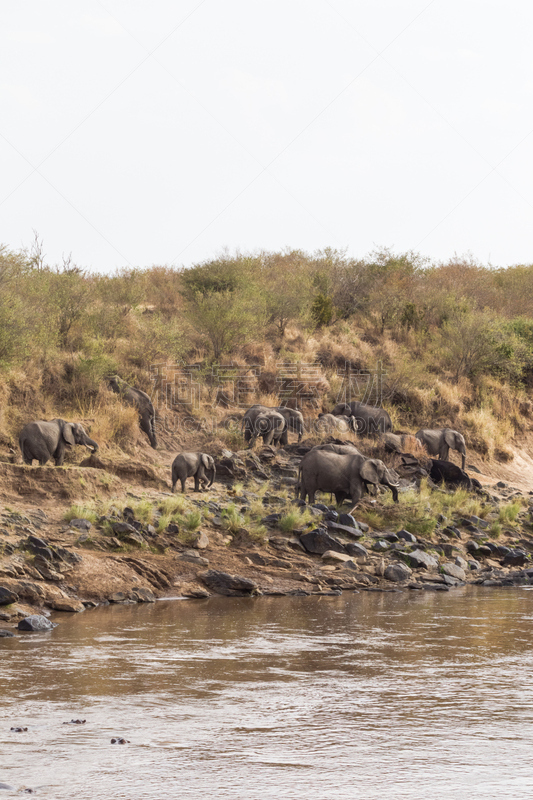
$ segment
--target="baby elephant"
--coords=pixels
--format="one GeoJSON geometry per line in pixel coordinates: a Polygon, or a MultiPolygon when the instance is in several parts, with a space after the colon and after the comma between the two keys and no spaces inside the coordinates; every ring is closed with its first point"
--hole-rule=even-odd
{"type": "Polygon", "coordinates": [[[199,452],[183,452],[176,456],[172,465],[172,492],[175,492],[175,488],[178,480],[181,482],[182,492],[185,493],[185,482],[188,477],[194,476],[194,491],[200,491],[213,485],[216,473],[215,462],[211,456],[207,454],[199,452]],[[200,482],[203,486],[200,490],[200,482]]]}
{"type": "Polygon", "coordinates": [[[50,458],[54,458],[55,466],[62,466],[64,458],[65,448],[76,444],[84,445],[95,453],[98,449],[98,444],[88,437],[84,429],[80,424],[67,422],[61,419],[55,419],[51,421],[36,421],[28,423],[22,430],[19,436],[19,444],[24,463],[32,465],[33,458],[37,460],[42,467],[50,458]]]}

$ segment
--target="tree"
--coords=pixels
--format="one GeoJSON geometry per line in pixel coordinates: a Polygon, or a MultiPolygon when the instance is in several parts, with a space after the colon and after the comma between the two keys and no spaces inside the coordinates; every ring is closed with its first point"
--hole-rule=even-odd
{"type": "Polygon", "coordinates": [[[186,305],[186,315],[193,328],[204,338],[212,345],[214,361],[218,361],[223,353],[227,353],[257,333],[265,320],[264,310],[257,298],[252,298],[241,292],[234,292],[227,289],[222,291],[212,291],[205,293],[197,292],[194,297],[189,298],[186,305]]]}

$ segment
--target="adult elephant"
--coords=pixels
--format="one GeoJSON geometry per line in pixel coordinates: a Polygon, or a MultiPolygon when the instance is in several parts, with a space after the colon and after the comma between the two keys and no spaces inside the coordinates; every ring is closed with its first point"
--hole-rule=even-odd
{"type": "Polygon", "coordinates": [[[183,494],[185,491],[185,483],[187,478],[194,476],[194,491],[201,491],[212,486],[216,475],[216,468],[214,460],[210,455],[200,452],[184,452],[177,455],[174,460],[172,466],[172,492],[175,492],[176,485],[179,479],[183,494]],[[203,486],[200,490],[200,482],[203,486]]]}
{"type": "Polygon", "coordinates": [[[279,414],[285,419],[285,427],[279,439],[279,444],[283,446],[288,444],[288,434],[290,430],[298,435],[298,443],[302,439],[304,431],[304,418],[300,411],[285,407],[270,407],[260,404],[255,404],[248,409],[245,413],[242,420],[242,428],[246,442],[250,442],[251,438],[258,438],[254,433],[256,427],[255,423],[258,416],[268,414],[272,412],[279,414]]]}
{"type": "Polygon", "coordinates": [[[148,394],[141,390],[130,386],[118,376],[114,375],[109,381],[109,388],[123,398],[126,403],[137,408],[139,413],[139,422],[141,430],[147,435],[151,445],[155,450],[157,447],[157,440],[155,430],[155,413],[153,405],[148,394]]]}
{"type": "Polygon", "coordinates": [[[283,406],[279,407],[274,407],[273,410],[282,415],[285,419],[287,424],[279,443],[283,446],[288,444],[288,435],[289,431],[298,435],[298,443],[302,440],[304,429],[304,418],[302,414],[299,410],[283,406]]]}
{"type": "Polygon", "coordinates": [[[80,424],[68,422],[62,419],[56,419],[49,421],[33,421],[24,426],[19,436],[19,445],[24,463],[31,465],[34,459],[38,460],[41,466],[47,463],[53,457],[56,466],[62,466],[64,459],[65,449],[76,444],[83,445],[94,452],[98,451],[98,444],[90,438],[80,424]]]}
{"type": "Polygon", "coordinates": [[[287,423],[285,417],[278,412],[270,409],[267,409],[255,415],[252,425],[249,429],[249,448],[253,447],[257,438],[262,437],[264,445],[280,445],[287,428],[287,423]]]}
{"type": "Polygon", "coordinates": [[[330,492],[335,495],[337,503],[342,503],[348,495],[354,506],[358,503],[370,484],[387,486],[391,489],[394,502],[398,502],[398,493],[397,488],[399,481],[395,473],[388,469],[384,463],[377,459],[368,459],[360,455],[343,455],[322,450],[312,449],[301,461],[299,471],[300,498],[304,500],[308,497],[310,503],[314,503],[316,491],[330,492]]]}
{"type": "Polygon", "coordinates": [[[458,432],[449,428],[442,429],[421,429],[414,435],[426,449],[430,456],[435,456],[440,460],[447,461],[450,449],[455,450],[461,454],[462,458],[462,462],[461,469],[464,470],[466,461],[466,447],[464,437],[458,432]]]}
{"type": "Polygon", "coordinates": [[[341,416],[341,415],[354,417],[357,425],[357,433],[360,435],[373,436],[379,433],[384,433],[392,431],[392,424],[391,419],[387,411],[382,408],[367,405],[358,401],[352,401],[349,403],[338,403],[330,413],[335,416],[341,416]]]}
{"type": "Polygon", "coordinates": [[[337,444],[333,442],[329,442],[323,444],[317,445],[312,448],[313,451],[324,451],[344,455],[360,455],[365,457],[353,444],[337,444]]]}

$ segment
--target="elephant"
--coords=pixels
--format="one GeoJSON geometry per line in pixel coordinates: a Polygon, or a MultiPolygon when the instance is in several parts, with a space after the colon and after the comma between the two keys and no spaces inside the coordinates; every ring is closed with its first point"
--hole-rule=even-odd
{"type": "Polygon", "coordinates": [[[61,466],[64,460],[65,448],[77,444],[84,445],[95,453],[99,447],[97,443],[89,438],[83,427],[77,423],[66,422],[62,419],[56,419],[49,421],[33,421],[24,426],[19,436],[19,445],[22,455],[25,464],[32,464],[33,459],[37,459],[42,467],[50,458],[54,458],[55,466],[61,466]]]}
{"type": "Polygon", "coordinates": [[[281,445],[281,440],[287,428],[287,422],[283,415],[270,409],[268,409],[256,415],[250,430],[249,448],[253,447],[257,438],[261,435],[264,445],[281,445]]]}
{"type": "Polygon", "coordinates": [[[349,495],[354,506],[360,501],[369,484],[381,484],[391,488],[394,502],[398,502],[398,490],[399,480],[395,473],[387,468],[382,461],[375,459],[368,459],[360,455],[343,455],[326,451],[312,449],[300,462],[299,472],[300,498],[304,500],[309,496],[309,503],[314,503],[316,490],[333,493],[339,505],[349,495]]]}
{"type": "Polygon", "coordinates": [[[437,484],[444,483],[447,487],[454,488],[462,487],[471,490],[481,490],[482,486],[477,479],[472,479],[465,471],[454,464],[446,460],[431,459],[431,467],[429,475],[432,481],[437,484]]]}
{"type": "Polygon", "coordinates": [[[326,432],[330,434],[337,432],[346,434],[351,431],[355,433],[357,432],[357,425],[354,417],[349,415],[334,415],[330,413],[326,414],[320,414],[315,424],[316,431],[321,432],[326,432]]]}
{"type": "Polygon", "coordinates": [[[330,442],[314,446],[311,450],[318,451],[322,451],[331,452],[342,455],[360,455],[365,457],[354,445],[348,444],[338,444],[330,442]]]}
{"type": "Polygon", "coordinates": [[[302,439],[304,431],[304,419],[302,414],[298,410],[285,407],[269,407],[259,404],[255,404],[248,409],[245,413],[242,420],[242,428],[244,432],[245,441],[249,442],[253,438],[257,438],[254,435],[256,418],[260,415],[274,412],[282,416],[285,420],[286,424],[282,433],[279,439],[279,444],[283,446],[288,444],[288,432],[291,431],[298,434],[298,443],[302,439]]]}
{"type": "Polygon", "coordinates": [[[298,434],[298,443],[302,440],[304,429],[304,418],[302,414],[299,410],[290,408],[283,406],[279,406],[272,409],[282,415],[285,419],[287,424],[279,442],[283,446],[288,444],[288,435],[289,431],[298,434]]]}
{"type": "Polygon", "coordinates": [[[141,390],[130,386],[119,377],[115,375],[109,381],[109,388],[116,393],[128,404],[137,408],[139,413],[139,422],[141,430],[148,436],[152,448],[157,449],[157,441],[155,429],[155,413],[153,405],[148,394],[141,390]]]}
{"type": "Polygon", "coordinates": [[[421,429],[414,435],[426,449],[430,456],[437,456],[439,460],[447,461],[450,448],[459,452],[462,457],[461,469],[464,470],[466,461],[466,447],[464,437],[458,432],[449,428],[442,429],[421,429]]]}
{"type": "Polygon", "coordinates": [[[182,452],[176,456],[172,464],[172,492],[174,493],[178,479],[181,483],[182,493],[185,493],[185,482],[188,477],[194,476],[194,491],[198,492],[211,487],[214,481],[216,474],[216,469],[214,459],[210,455],[200,452],[182,452]],[[200,482],[203,488],[200,490],[200,482]]]}
{"type": "Polygon", "coordinates": [[[369,436],[392,431],[392,424],[391,419],[387,411],[383,408],[370,406],[357,401],[351,401],[349,404],[345,403],[338,403],[331,412],[334,416],[351,416],[355,418],[357,425],[357,433],[361,435],[365,435],[369,436]]]}

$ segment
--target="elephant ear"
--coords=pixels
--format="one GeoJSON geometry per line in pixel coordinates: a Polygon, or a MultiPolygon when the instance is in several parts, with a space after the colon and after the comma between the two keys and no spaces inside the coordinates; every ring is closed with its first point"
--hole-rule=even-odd
{"type": "Polygon", "coordinates": [[[456,443],[456,439],[457,435],[455,431],[448,429],[445,429],[443,434],[445,443],[452,449],[455,449],[456,443]]]}
{"type": "Polygon", "coordinates": [[[72,423],[63,422],[62,429],[62,436],[66,443],[71,445],[75,445],[76,443],[73,432],[73,427],[72,423]]]}
{"type": "Polygon", "coordinates": [[[201,459],[202,463],[205,469],[209,469],[210,467],[210,458],[207,454],[203,453],[202,452],[201,459]]]}
{"type": "Polygon", "coordinates": [[[376,484],[380,482],[381,472],[379,468],[379,461],[372,459],[366,459],[360,467],[360,477],[365,481],[376,484]]]}

